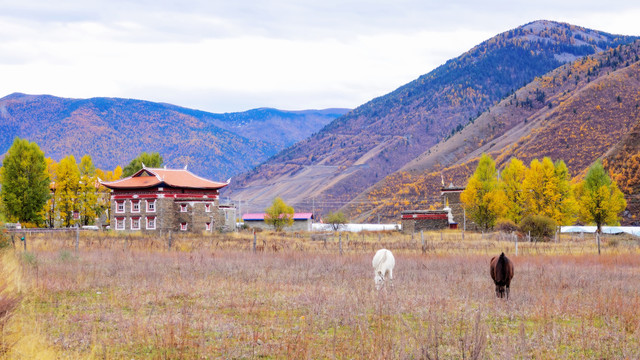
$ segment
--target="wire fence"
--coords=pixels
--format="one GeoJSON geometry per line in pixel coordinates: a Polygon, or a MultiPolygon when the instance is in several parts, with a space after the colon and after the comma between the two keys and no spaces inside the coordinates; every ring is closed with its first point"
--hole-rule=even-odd
{"type": "MultiPolygon", "coordinates": [[[[3,236],[8,244],[18,251],[76,250],[104,249],[130,251],[150,250],[155,251],[216,251],[225,250],[246,251],[259,253],[295,251],[340,254],[374,253],[377,249],[386,248],[400,253],[417,254],[453,255],[476,254],[490,255],[502,252],[515,256],[542,255],[561,255],[598,254],[598,249],[595,234],[556,234],[552,239],[535,239],[521,234],[496,232],[486,233],[477,233],[457,231],[425,232],[406,234],[393,231],[349,233],[341,232],[298,232],[282,233],[241,231],[233,233],[191,234],[167,232],[163,234],[123,233],[74,229],[25,229],[8,231],[3,236]]],[[[607,254],[640,253],[640,238],[630,235],[601,235],[601,252],[607,254]]]]}

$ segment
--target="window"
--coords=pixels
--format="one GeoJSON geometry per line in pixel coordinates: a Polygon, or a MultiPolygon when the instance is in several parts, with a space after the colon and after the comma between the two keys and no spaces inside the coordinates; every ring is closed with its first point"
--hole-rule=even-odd
{"type": "Polygon", "coordinates": [[[140,201],[138,200],[131,200],[131,211],[135,213],[139,213],[140,211],[140,201]]]}
{"type": "Polygon", "coordinates": [[[180,204],[180,212],[186,212],[188,211],[188,207],[187,204],[180,204]]]}
{"type": "Polygon", "coordinates": [[[131,220],[131,230],[139,230],[140,228],[140,218],[138,217],[132,217],[131,220]]]}
{"type": "Polygon", "coordinates": [[[211,212],[211,204],[205,204],[205,212],[211,212]]]}
{"type": "Polygon", "coordinates": [[[116,213],[124,213],[125,211],[125,205],[124,201],[117,201],[116,204],[116,213]]]}
{"type": "Polygon", "coordinates": [[[147,217],[146,220],[146,229],[151,230],[155,230],[156,228],[156,222],[155,217],[147,217]]]}
{"type": "Polygon", "coordinates": [[[147,200],[147,212],[155,212],[156,206],[155,208],[156,200],[147,200]]]}
{"type": "Polygon", "coordinates": [[[187,231],[187,224],[188,223],[184,222],[182,224],[181,222],[180,229],[182,231],[187,231]]]}
{"type": "Polygon", "coordinates": [[[125,228],[125,218],[123,217],[118,217],[120,218],[116,218],[116,230],[124,230],[125,228]]]}
{"type": "Polygon", "coordinates": [[[212,223],[208,222],[206,224],[206,231],[211,231],[211,224],[212,223]]]}

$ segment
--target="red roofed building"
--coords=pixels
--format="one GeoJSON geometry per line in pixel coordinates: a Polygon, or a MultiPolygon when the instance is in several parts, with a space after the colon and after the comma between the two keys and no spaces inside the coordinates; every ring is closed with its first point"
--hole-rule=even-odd
{"type": "Polygon", "coordinates": [[[219,206],[219,190],[229,183],[214,182],[198,176],[184,169],[148,168],[144,167],[131,176],[120,180],[100,183],[111,190],[111,210],[110,214],[111,228],[117,231],[172,232],[182,231],[199,233],[222,229],[235,225],[235,214],[231,217],[231,221],[224,221],[230,217],[219,206]]]}

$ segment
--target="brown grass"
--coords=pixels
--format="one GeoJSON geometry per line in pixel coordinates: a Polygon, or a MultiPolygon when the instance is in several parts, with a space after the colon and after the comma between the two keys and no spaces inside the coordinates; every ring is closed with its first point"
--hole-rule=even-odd
{"type": "Polygon", "coordinates": [[[280,238],[264,234],[264,252],[251,253],[252,235],[218,235],[211,239],[199,237],[174,238],[171,251],[158,239],[126,237],[81,242],[78,253],[73,250],[73,239],[31,238],[29,253],[17,252],[28,289],[26,297],[12,319],[37,329],[62,357],[117,358],[288,358],[436,359],[459,358],[640,358],[640,259],[637,255],[637,240],[628,238],[605,239],[603,256],[594,255],[592,240],[562,238],[560,242],[533,245],[519,244],[520,256],[512,255],[510,242],[468,235],[464,241],[455,239],[455,233],[429,234],[428,253],[422,254],[419,234],[413,239],[391,234],[366,234],[362,244],[348,244],[343,237],[344,255],[339,256],[335,242],[312,241],[302,237],[280,238]],[[516,265],[509,302],[496,298],[488,271],[489,257],[505,249],[516,265]],[[371,264],[372,250],[383,244],[397,253],[394,286],[375,292],[371,264]],[[270,245],[277,242],[281,248],[275,251],[270,245]]]}

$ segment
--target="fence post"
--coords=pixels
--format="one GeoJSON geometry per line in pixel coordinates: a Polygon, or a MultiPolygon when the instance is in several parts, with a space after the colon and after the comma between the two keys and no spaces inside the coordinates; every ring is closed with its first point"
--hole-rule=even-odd
{"type": "Polygon", "coordinates": [[[173,232],[169,231],[168,242],[168,250],[171,250],[172,242],[172,233],[173,232]]]}
{"type": "Polygon", "coordinates": [[[426,247],[424,237],[423,230],[420,231],[421,235],[422,249],[422,253],[425,254],[426,252],[426,247]]]}
{"type": "Polygon", "coordinates": [[[79,227],[76,227],[76,232],[75,249],[76,253],[78,252],[79,248],[79,227]]]}
{"type": "Polygon", "coordinates": [[[600,236],[600,234],[597,228],[596,233],[596,238],[598,250],[598,255],[602,254],[601,253],[600,236]]]}
{"type": "Polygon", "coordinates": [[[23,243],[23,249],[26,253],[27,249],[27,246],[26,233],[23,233],[22,237],[21,238],[21,239],[23,243]]]}
{"type": "Polygon", "coordinates": [[[515,240],[515,255],[518,256],[518,238],[517,234],[513,233],[515,240]]]}
{"type": "Polygon", "coordinates": [[[12,232],[11,237],[11,239],[12,245],[15,251],[15,244],[14,235],[12,232]]]}
{"type": "Polygon", "coordinates": [[[256,253],[256,246],[257,238],[255,228],[253,231],[253,252],[256,253]]]}
{"type": "Polygon", "coordinates": [[[339,234],[339,252],[341,256],[343,254],[342,245],[342,237],[340,231],[339,234]]]}

